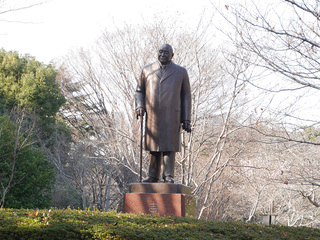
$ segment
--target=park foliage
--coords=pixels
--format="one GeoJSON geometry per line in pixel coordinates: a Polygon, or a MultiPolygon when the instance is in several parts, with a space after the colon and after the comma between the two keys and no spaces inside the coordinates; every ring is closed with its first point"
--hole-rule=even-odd
{"type": "MultiPolygon", "coordinates": [[[[45,65],[35,60],[35,58],[28,56],[21,56],[15,52],[7,52],[0,49],[0,159],[0,206],[13,207],[17,208],[46,207],[50,206],[52,191],[55,181],[55,177],[56,173],[51,163],[47,159],[39,142],[39,138],[43,141],[49,138],[53,129],[62,128],[63,125],[57,121],[56,115],[60,107],[64,104],[65,100],[56,81],[57,71],[52,65],[45,65]]],[[[48,143],[45,147],[50,147],[48,143]]]]}
{"type": "Polygon", "coordinates": [[[50,205],[50,192],[55,180],[55,172],[50,163],[45,160],[45,156],[39,149],[35,147],[17,130],[15,125],[10,121],[10,117],[3,114],[0,118],[0,181],[2,187],[7,187],[7,191],[0,191],[0,199],[8,206],[19,208],[22,207],[29,208],[37,206],[44,207],[50,205]]]}
{"type": "Polygon", "coordinates": [[[320,239],[320,230],[318,229],[303,227],[289,227],[277,225],[268,226],[264,225],[239,222],[212,221],[200,220],[192,218],[170,217],[153,216],[145,214],[126,214],[113,211],[107,213],[89,209],[85,210],[68,209],[32,210],[0,209],[0,239],[44,239],[48,240],[53,239],[240,239],[246,240],[251,239],[270,239],[274,240],[279,239],[320,239]]]}
{"type": "Polygon", "coordinates": [[[65,99],[61,92],[59,87],[56,81],[57,71],[53,65],[45,65],[35,60],[35,58],[28,55],[21,56],[16,52],[7,52],[4,50],[0,50],[0,96],[2,107],[9,111],[18,106],[21,108],[27,108],[35,112],[36,115],[41,119],[43,124],[47,126],[51,123],[54,123],[56,114],[61,106],[65,103],[65,99]]]}

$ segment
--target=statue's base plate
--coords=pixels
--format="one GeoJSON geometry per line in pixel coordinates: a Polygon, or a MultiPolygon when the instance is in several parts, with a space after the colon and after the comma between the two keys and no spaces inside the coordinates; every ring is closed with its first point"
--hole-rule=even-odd
{"type": "Polygon", "coordinates": [[[129,192],[132,193],[175,193],[186,194],[191,195],[191,188],[181,184],[169,183],[134,183],[129,185],[129,192]]]}
{"type": "Polygon", "coordinates": [[[123,203],[123,213],[141,213],[154,215],[169,216],[178,216],[183,217],[187,216],[196,217],[196,208],[195,199],[191,196],[191,192],[190,188],[184,185],[179,184],[165,183],[137,183],[129,185],[129,193],[124,194],[123,203]]]}

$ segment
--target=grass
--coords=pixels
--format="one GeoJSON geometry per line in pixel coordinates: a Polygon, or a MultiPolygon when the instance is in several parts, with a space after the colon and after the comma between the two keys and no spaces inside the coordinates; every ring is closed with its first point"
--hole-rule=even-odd
{"type": "Polygon", "coordinates": [[[50,210],[0,209],[0,239],[44,239],[48,240],[55,239],[159,239],[233,239],[231,240],[270,239],[274,240],[279,239],[320,239],[320,229],[301,227],[290,227],[274,225],[270,226],[240,222],[208,221],[191,218],[169,217],[163,217],[140,214],[127,214],[112,212],[107,213],[89,210],[55,209],[50,210]]]}

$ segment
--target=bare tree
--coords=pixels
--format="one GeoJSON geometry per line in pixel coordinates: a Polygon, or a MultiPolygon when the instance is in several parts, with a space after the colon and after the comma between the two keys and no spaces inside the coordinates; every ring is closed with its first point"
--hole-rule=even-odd
{"type": "MultiPolygon", "coordinates": [[[[267,184],[259,198],[260,212],[266,212],[265,207],[271,201],[266,197],[274,198],[275,206],[279,221],[291,225],[303,225],[318,224],[316,207],[318,203],[317,194],[318,179],[316,175],[320,170],[315,161],[319,140],[318,136],[319,120],[319,114],[314,107],[319,100],[318,94],[319,86],[319,16],[319,1],[293,1],[289,0],[279,1],[270,1],[266,5],[253,0],[247,2],[246,5],[229,3],[219,11],[231,28],[229,32],[227,28],[221,29],[229,40],[229,48],[235,50],[241,49],[251,57],[246,59],[246,54],[235,56],[249,66],[248,71],[254,67],[253,74],[244,80],[252,91],[251,99],[258,98],[260,93],[266,96],[264,100],[251,106],[255,109],[247,128],[258,133],[252,142],[257,143],[261,152],[267,154],[264,149],[268,149],[268,159],[276,166],[270,166],[259,158],[260,153],[256,152],[250,159],[250,165],[253,172],[248,179],[256,183],[259,177],[259,183],[267,184]],[[272,178],[260,178],[267,173],[272,174],[272,178]],[[260,144],[269,144],[267,148],[260,144]],[[275,192],[280,189],[279,193],[275,192]]],[[[247,191],[247,200],[253,198],[247,191]]],[[[245,169],[245,165],[239,164],[245,169]]]]}
{"type": "MultiPolygon", "coordinates": [[[[234,45],[245,50],[248,54],[256,56],[256,58],[246,59],[242,59],[248,63],[256,66],[256,74],[260,74],[260,79],[255,78],[247,79],[248,83],[257,89],[268,91],[270,95],[273,93],[279,93],[278,97],[275,101],[282,101],[281,105],[277,102],[273,103],[273,110],[269,113],[274,115],[278,114],[277,121],[286,122],[287,126],[291,124],[290,128],[299,128],[302,124],[315,126],[319,125],[317,115],[311,116],[307,116],[304,110],[310,102],[303,101],[299,106],[297,100],[302,101],[307,96],[312,95],[311,101],[318,99],[319,81],[319,64],[318,60],[319,38],[319,19],[317,13],[319,9],[318,1],[297,1],[286,0],[282,1],[272,1],[267,4],[262,5],[253,0],[245,6],[240,4],[226,5],[222,14],[236,33],[232,35],[228,32],[224,31],[234,45]],[[287,106],[280,110],[280,106],[287,106]],[[298,113],[302,111],[304,115],[298,113]],[[300,126],[295,123],[300,123],[300,126]]],[[[287,140],[294,140],[288,133],[287,140]]]]}

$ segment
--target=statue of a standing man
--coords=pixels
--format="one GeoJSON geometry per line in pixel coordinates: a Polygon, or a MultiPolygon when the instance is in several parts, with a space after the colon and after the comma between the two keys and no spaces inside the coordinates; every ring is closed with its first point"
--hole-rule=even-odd
{"type": "Polygon", "coordinates": [[[142,182],[158,182],[160,178],[161,162],[163,165],[163,172],[162,176],[165,182],[174,183],[175,152],[180,152],[180,131],[181,127],[188,132],[191,132],[190,119],[191,121],[191,95],[189,79],[187,70],[171,61],[172,57],[174,56],[173,49],[169,44],[164,44],[159,48],[158,55],[159,60],[144,67],[141,74],[136,91],[136,114],[141,117],[146,111],[145,147],[147,151],[150,151],[150,159],[149,176],[142,182]]]}

